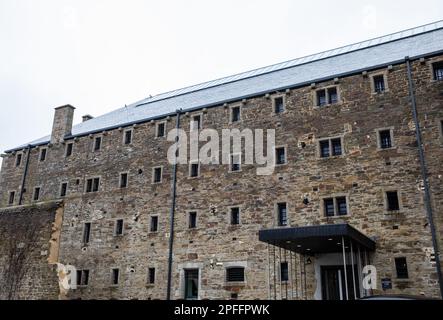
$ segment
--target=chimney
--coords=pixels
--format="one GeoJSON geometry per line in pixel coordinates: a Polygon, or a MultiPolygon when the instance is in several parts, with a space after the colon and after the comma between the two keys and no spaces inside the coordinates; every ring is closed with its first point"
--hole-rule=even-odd
{"type": "Polygon", "coordinates": [[[71,134],[72,129],[74,112],[75,108],[70,105],[66,105],[56,108],[55,107],[55,112],[53,125],[51,139],[51,144],[62,142],[65,136],[71,134]]]}
{"type": "Polygon", "coordinates": [[[88,115],[84,115],[82,118],[82,122],[85,122],[94,118],[92,115],[86,114],[88,115]]]}

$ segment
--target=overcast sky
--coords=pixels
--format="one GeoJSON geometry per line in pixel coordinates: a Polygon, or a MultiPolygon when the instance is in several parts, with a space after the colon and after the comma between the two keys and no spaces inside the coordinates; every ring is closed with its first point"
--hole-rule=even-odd
{"type": "Polygon", "coordinates": [[[251,69],[268,65],[439,20],[443,18],[443,0],[350,1],[230,0],[143,1],[139,0],[0,0],[0,151],[25,143],[50,133],[53,119],[53,108],[65,104],[76,106],[75,123],[80,122],[83,114],[99,115],[148,96],[251,69]]]}

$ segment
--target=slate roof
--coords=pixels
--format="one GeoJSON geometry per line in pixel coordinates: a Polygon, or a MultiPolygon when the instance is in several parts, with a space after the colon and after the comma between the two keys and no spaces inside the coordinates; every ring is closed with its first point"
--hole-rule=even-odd
{"type": "MultiPolygon", "coordinates": [[[[279,90],[305,85],[380,67],[391,64],[401,63],[405,57],[415,58],[443,52],[443,20],[437,22],[331,50],[265,67],[223,78],[153,96],[74,126],[72,132],[72,136],[80,136],[151,120],[174,114],[180,108],[184,111],[188,111],[215,106],[279,90]]],[[[50,142],[50,135],[29,143],[33,146],[44,144],[50,142]]],[[[24,148],[28,143],[7,152],[24,148]]]]}

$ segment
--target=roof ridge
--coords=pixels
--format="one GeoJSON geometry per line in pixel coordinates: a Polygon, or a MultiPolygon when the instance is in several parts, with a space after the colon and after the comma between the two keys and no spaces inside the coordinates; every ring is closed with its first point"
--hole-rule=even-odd
{"type": "Polygon", "coordinates": [[[277,63],[245,71],[192,85],[173,90],[167,91],[141,100],[131,105],[139,106],[166,99],[184,94],[186,94],[205,89],[263,74],[280,70],[298,65],[336,56],[342,54],[365,49],[369,47],[375,46],[417,35],[437,30],[443,28],[443,20],[439,20],[434,22],[415,27],[410,28],[384,35],[357,42],[331,49],[322,51],[277,63]],[[398,36],[397,38],[393,39],[394,36],[398,36]],[[372,43],[378,40],[378,43],[372,43]],[[366,43],[366,46],[361,46],[366,43]]]}

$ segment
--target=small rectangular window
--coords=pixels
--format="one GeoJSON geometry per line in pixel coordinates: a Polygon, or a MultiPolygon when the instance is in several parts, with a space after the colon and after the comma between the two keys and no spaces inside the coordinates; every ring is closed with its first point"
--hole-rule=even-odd
{"type": "Polygon", "coordinates": [[[156,269],[154,268],[149,268],[148,273],[148,284],[155,284],[156,269]]]}
{"type": "Polygon", "coordinates": [[[337,88],[335,87],[331,88],[329,88],[327,89],[328,95],[328,103],[330,104],[334,104],[338,102],[338,99],[337,88]]]}
{"type": "Polygon", "coordinates": [[[124,137],[124,144],[127,145],[131,144],[132,142],[132,130],[127,130],[126,132],[125,130],[124,137]]]}
{"type": "Polygon", "coordinates": [[[335,215],[334,206],[334,201],[331,197],[330,199],[324,199],[324,204],[325,216],[327,217],[331,217],[335,215]]]}
{"type": "Polygon", "coordinates": [[[44,162],[46,159],[47,154],[47,150],[45,147],[43,150],[42,148],[40,152],[40,156],[39,160],[40,162],[44,162]]]}
{"type": "Polygon", "coordinates": [[[17,153],[16,160],[16,164],[15,162],[16,167],[19,167],[21,165],[22,159],[22,155],[20,152],[18,155],[17,153]]]}
{"type": "Polygon", "coordinates": [[[114,268],[113,270],[112,268],[111,277],[111,284],[114,285],[118,285],[119,283],[119,270],[118,268],[114,268]]]}
{"type": "Polygon", "coordinates": [[[124,220],[122,219],[120,219],[116,221],[115,226],[115,234],[116,236],[123,235],[124,220]]]}
{"type": "Polygon", "coordinates": [[[401,257],[399,258],[395,258],[395,263],[397,278],[400,279],[405,279],[409,278],[408,272],[407,261],[405,257],[401,257]]]}
{"type": "Polygon", "coordinates": [[[101,137],[96,137],[94,141],[94,151],[99,151],[101,149],[102,139],[101,137]]]}
{"type": "Polygon", "coordinates": [[[236,207],[235,208],[231,208],[231,225],[239,225],[240,223],[240,208],[236,207]]]}
{"type": "Polygon", "coordinates": [[[87,179],[87,183],[86,192],[89,193],[94,192],[98,192],[100,183],[100,178],[90,178],[92,179],[87,179]]]}
{"type": "Polygon", "coordinates": [[[150,231],[153,232],[157,232],[158,230],[158,217],[156,216],[152,216],[151,218],[150,231]]]}
{"type": "Polygon", "coordinates": [[[240,155],[236,154],[237,155],[231,155],[230,160],[230,171],[232,172],[236,172],[241,170],[241,159],[240,155]]]}
{"type": "Polygon", "coordinates": [[[90,242],[91,223],[86,223],[84,224],[83,235],[83,243],[86,244],[90,242]]]}
{"type": "Polygon", "coordinates": [[[275,98],[274,99],[274,111],[276,114],[284,112],[285,108],[284,103],[284,98],[282,97],[277,97],[275,98]]]}
{"type": "Polygon", "coordinates": [[[276,148],[276,163],[277,165],[281,165],[286,164],[286,149],[283,147],[278,147],[280,148],[276,148]]]}
{"type": "Polygon", "coordinates": [[[36,187],[34,190],[33,200],[36,201],[38,201],[40,197],[40,193],[41,189],[40,187],[36,187]]]}
{"type": "Polygon", "coordinates": [[[280,265],[280,275],[281,281],[289,281],[289,273],[288,262],[282,262],[280,265]]]}
{"type": "Polygon", "coordinates": [[[347,204],[346,197],[340,197],[336,198],[337,211],[337,215],[342,216],[347,215],[347,204]]]}
{"type": "Polygon", "coordinates": [[[77,270],[77,285],[80,286],[87,286],[89,282],[89,270],[77,270]]]}
{"type": "Polygon", "coordinates": [[[241,114],[241,110],[240,106],[236,106],[238,107],[233,107],[231,110],[231,122],[236,122],[240,121],[241,114]]]}
{"type": "Polygon", "coordinates": [[[331,140],[332,150],[332,155],[334,156],[338,156],[342,155],[342,150],[341,139],[339,138],[335,139],[333,139],[331,140]]]}
{"type": "Polygon", "coordinates": [[[190,177],[198,177],[199,175],[199,163],[191,163],[190,168],[190,177]]]}
{"type": "Polygon", "coordinates": [[[324,90],[318,90],[317,93],[317,106],[325,106],[327,103],[326,95],[326,91],[324,90]]]}
{"type": "Polygon", "coordinates": [[[342,150],[342,145],[341,138],[336,138],[334,139],[329,139],[323,140],[319,142],[320,146],[320,157],[323,158],[327,158],[333,156],[338,156],[342,155],[343,151],[342,150]]]}
{"type": "Polygon", "coordinates": [[[73,143],[68,143],[66,146],[66,150],[65,157],[70,157],[72,155],[73,151],[73,143]]]}
{"type": "Polygon", "coordinates": [[[191,124],[191,129],[194,130],[200,130],[202,127],[201,119],[201,115],[196,115],[192,117],[191,124]]]}
{"type": "Polygon", "coordinates": [[[157,124],[156,137],[164,137],[166,133],[165,127],[165,123],[163,122],[157,124]]]}
{"type": "Polygon", "coordinates": [[[383,93],[385,90],[385,84],[384,75],[377,75],[379,76],[374,76],[373,79],[374,85],[374,89],[375,93],[383,93]]]}
{"type": "Polygon", "coordinates": [[[67,194],[68,183],[63,183],[61,184],[60,195],[61,197],[65,197],[67,194]]]}
{"type": "Polygon", "coordinates": [[[323,140],[325,141],[320,141],[320,156],[323,158],[328,158],[330,155],[330,149],[329,140],[323,140]]]}
{"type": "Polygon", "coordinates": [[[392,148],[391,134],[391,130],[381,130],[383,131],[379,131],[380,147],[382,149],[387,149],[392,148]]]}
{"type": "Polygon", "coordinates": [[[279,203],[277,204],[278,218],[278,225],[281,226],[286,226],[288,225],[287,208],[287,204],[285,203],[279,203]]]}
{"type": "Polygon", "coordinates": [[[386,192],[387,203],[387,207],[388,211],[398,211],[399,209],[399,200],[397,191],[389,191],[391,192],[386,192]]]}
{"type": "Polygon", "coordinates": [[[127,188],[128,184],[128,173],[122,173],[120,176],[120,188],[127,188]]]}
{"type": "Polygon", "coordinates": [[[190,212],[189,215],[189,229],[195,229],[197,226],[197,213],[195,212],[190,212]]]}
{"type": "Polygon", "coordinates": [[[15,192],[13,191],[9,193],[9,199],[8,203],[9,205],[13,205],[15,200],[15,192]]]}
{"type": "Polygon", "coordinates": [[[162,168],[160,167],[156,167],[158,168],[154,168],[153,181],[155,183],[160,183],[162,180],[162,168]]]}
{"type": "Polygon", "coordinates": [[[438,62],[433,64],[433,70],[434,80],[441,81],[443,81],[443,62],[438,62]]]}
{"type": "Polygon", "coordinates": [[[244,269],[243,267],[230,267],[232,268],[227,268],[226,273],[227,277],[226,280],[228,282],[245,282],[244,269]]]}

